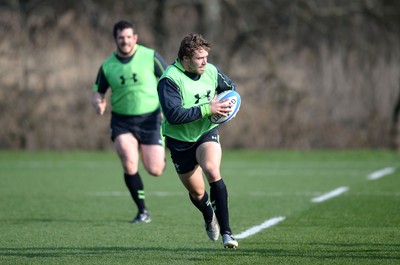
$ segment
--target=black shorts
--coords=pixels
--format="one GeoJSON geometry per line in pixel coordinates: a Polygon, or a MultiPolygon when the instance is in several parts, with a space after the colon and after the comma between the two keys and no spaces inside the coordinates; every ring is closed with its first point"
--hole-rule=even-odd
{"type": "Polygon", "coordinates": [[[196,156],[196,150],[201,143],[208,142],[215,142],[219,143],[219,138],[218,129],[214,128],[203,135],[201,137],[197,142],[185,142],[174,139],[166,136],[166,145],[170,151],[172,160],[174,164],[177,173],[182,174],[192,171],[198,163],[196,156]]]}
{"type": "Polygon", "coordinates": [[[143,115],[136,116],[126,115],[122,115],[112,112],[110,127],[111,140],[114,141],[116,137],[122,134],[128,133],[132,133],[137,140],[140,144],[151,145],[162,145],[163,142],[160,129],[161,123],[161,118],[160,109],[155,111],[155,112],[143,115]]]}

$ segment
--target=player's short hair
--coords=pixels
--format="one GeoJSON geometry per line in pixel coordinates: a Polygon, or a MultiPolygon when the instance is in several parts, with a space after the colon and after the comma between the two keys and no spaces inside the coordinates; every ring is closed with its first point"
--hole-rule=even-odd
{"type": "Polygon", "coordinates": [[[121,31],[128,28],[131,28],[135,34],[136,27],[135,24],[124,20],[121,20],[114,24],[113,31],[113,35],[116,40],[118,31],[121,31]]]}
{"type": "Polygon", "coordinates": [[[188,35],[184,37],[181,43],[178,53],[178,58],[183,61],[183,57],[186,56],[190,58],[192,57],[195,51],[201,48],[202,48],[207,51],[211,51],[211,43],[204,39],[201,34],[195,33],[189,33],[188,35]]]}

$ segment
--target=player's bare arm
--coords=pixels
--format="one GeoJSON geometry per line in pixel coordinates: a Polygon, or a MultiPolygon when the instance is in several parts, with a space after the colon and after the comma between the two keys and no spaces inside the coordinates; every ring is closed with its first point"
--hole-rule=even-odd
{"type": "Polygon", "coordinates": [[[92,96],[92,102],[93,106],[95,109],[97,114],[102,115],[104,114],[106,107],[107,103],[105,97],[105,95],[98,92],[94,92],[92,96]]]}

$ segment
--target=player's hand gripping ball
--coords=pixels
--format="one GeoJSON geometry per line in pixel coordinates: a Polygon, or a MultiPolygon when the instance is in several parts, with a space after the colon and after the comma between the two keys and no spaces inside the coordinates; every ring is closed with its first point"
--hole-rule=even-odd
{"type": "Polygon", "coordinates": [[[229,112],[227,117],[218,114],[214,114],[209,117],[210,121],[216,124],[221,124],[227,122],[232,119],[236,115],[239,110],[241,104],[241,100],[240,96],[237,92],[232,90],[228,90],[221,93],[217,95],[217,99],[216,99],[218,102],[225,99],[230,99],[226,102],[232,104],[231,111],[229,112]]]}

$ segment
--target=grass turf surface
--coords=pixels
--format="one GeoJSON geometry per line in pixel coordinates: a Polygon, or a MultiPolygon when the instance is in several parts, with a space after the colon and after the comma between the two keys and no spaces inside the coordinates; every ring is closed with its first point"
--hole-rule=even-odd
{"type": "Polygon", "coordinates": [[[285,220],[256,234],[239,240],[239,248],[235,251],[223,249],[220,241],[211,243],[204,230],[201,215],[190,202],[188,196],[174,171],[168,156],[167,169],[163,177],[153,178],[141,170],[146,192],[146,201],[153,220],[151,224],[132,224],[128,222],[137,212],[124,185],[121,166],[114,153],[67,152],[63,153],[39,152],[0,152],[0,264],[214,264],[400,264],[400,154],[387,151],[323,151],[303,152],[289,151],[261,152],[224,150],[222,171],[229,193],[231,224],[234,233],[238,234],[271,218],[282,216],[285,220]],[[347,192],[320,203],[314,203],[310,200],[339,187],[348,187],[347,192]],[[395,172],[376,180],[367,180],[369,174],[388,167],[395,167],[395,172]]]}

